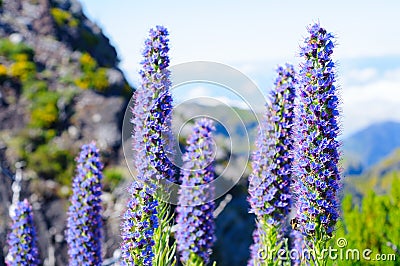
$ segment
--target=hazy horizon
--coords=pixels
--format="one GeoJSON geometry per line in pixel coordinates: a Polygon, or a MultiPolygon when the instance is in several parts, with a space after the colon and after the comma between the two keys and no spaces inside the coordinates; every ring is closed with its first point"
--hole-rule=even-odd
{"type": "MultiPolygon", "coordinates": [[[[400,27],[400,19],[395,10],[400,10],[400,2],[384,1],[380,3],[365,0],[361,5],[355,2],[337,1],[329,4],[329,9],[317,1],[282,3],[255,1],[250,4],[244,4],[238,1],[205,1],[201,3],[181,3],[177,1],[163,2],[136,2],[93,0],[81,0],[86,14],[100,26],[116,48],[121,61],[120,66],[132,86],[138,86],[142,46],[150,28],[160,24],[166,26],[170,33],[170,50],[171,65],[198,60],[218,62],[234,67],[249,77],[265,95],[273,85],[274,71],[278,64],[290,62],[296,65],[300,60],[297,54],[308,25],[317,21],[329,31],[335,34],[337,42],[334,58],[338,63],[338,84],[342,90],[343,106],[343,123],[344,135],[349,135],[376,122],[391,121],[400,121],[400,27]]],[[[191,91],[191,95],[204,95],[205,88],[191,91]]]]}

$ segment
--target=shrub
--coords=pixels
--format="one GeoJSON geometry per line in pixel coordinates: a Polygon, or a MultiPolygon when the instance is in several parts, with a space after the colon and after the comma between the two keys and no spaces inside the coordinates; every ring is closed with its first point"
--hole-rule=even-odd
{"type": "Polygon", "coordinates": [[[32,79],[25,81],[22,85],[22,90],[23,94],[27,99],[35,101],[35,99],[37,96],[38,95],[48,91],[48,86],[46,82],[41,80],[33,79],[32,79]]]}
{"type": "Polygon", "coordinates": [[[23,82],[24,82],[32,78],[33,78],[36,73],[36,66],[34,62],[26,61],[18,61],[14,63],[13,63],[10,68],[10,75],[19,79],[23,82]]]}
{"type": "Polygon", "coordinates": [[[82,71],[86,73],[89,72],[93,72],[97,67],[97,63],[95,59],[88,53],[83,53],[79,60],[79,63],[80,61],[82,71]]]}
{"type": "Polygon", "coordinates": [[[33,60],[34,52],[32,48],[23,43],[14,43],[12,42],[8,39],[0,39],[0,55],[14,61],[17,61],[18,56],[22,54],[26,55],[26,60],[24,61],[31,61],[33,60]]]}
{"type": "Polygon", "coordinates": [[[99,68],[94,74],[91,80],[93,85],[93,88],[98,91],[103,92],[109,87],[109,83],[107,75],[107,68],[99,68]]]}
{"type": "Polygon", "coordinates": [[[44,91],[36,94],[36,98],[33,99],[31,110],[31,120],[29,124],[32,127],[46,129],[52,128],[58,120],[59,111],[57,106],[57,102],[60,96],[57,92],[48,91],[44,91]]]}
{"type": "Polygon", "coordinates": [[[76,27],[79,25],[79,20],[78,20],[72,16],[72,14],[66,11],[59,8],[51,8],[50,12],[56,24],[60,27],[67,26],[75,28],[76,27]]]}
{"type": "Polygon", "coordinates": [[[58,110],[56,106],[52,103],[48,103],[40,108],[33,109],[33,110],[31,114],[31,121],[30,125],[41,128],[48,128],[52,127],[57,120],[58,118],[58,110]]]}
{"type": "Polygon", "coordinates": [[[100,40],[98,36],[89,31],[85,29],[81,29],[80,34],[85,44],[90,48],[95,47],[98,43],[99,45],[100,40]]]}
{"type": "Polygon", "coordinates": [[[7,74],[8,72],[7,67],[2,64],[0,64],[0,82],[5,80],[7,78],[7,74]]]}
{"type": "Polygon", "coordinates": [[[50,144],[42,144],[28,156],[27,159],[28,167],[35,171],[41,178],[54,180],[64,185],[71,185],[71,177],[73,174],[73,157],[70,151],[61,149],[55,147],[50,144]]]}
{"type": "Polygon", "coordinates": [[[95,59],[87,53],[83,53],[79,60],[81,65],[81,69],[83,73],[83,75],[75,80],[75,85],[83,89],[91,88],[97,91],[101,92],[105,92],[109,86],[109,83],[107,75],[107,68],[98,67],[98,65],[95,59]]]}
{"type": "Polygon", "coordinates": [[[123,173],[119,170],[116,168],[108,168],[103,171],[104,181],[104,185],[109,187],[109,189],[113,190],[123,179],[123,173]]]}

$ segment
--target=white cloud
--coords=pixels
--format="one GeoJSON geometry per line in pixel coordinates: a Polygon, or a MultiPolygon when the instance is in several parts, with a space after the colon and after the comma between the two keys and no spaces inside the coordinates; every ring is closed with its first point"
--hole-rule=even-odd
{"type": "Polygon", "coordinates": [[[203,97],[209,95],[210,93],[209,89],[205,88],[206,87],[198,86],[200,87],[196,87],[192,89],[191,89],[185,97],[186,98],[193,99],[191,98],[203,97]]]}
{"type": "Polygon", "coordinates": [[[385,72],[376,80],[365,84],[349,86],[342,89],[343,98],[344,124],[344,130],[346,135],[354,132],[373,123],[390,120],[395,121],[400,121],[400,69],[393,69],[385,72]]]}
{"type": "Polygon", "coordinates": [[[372,80],[377,77],[378,71],[374,68],[366,68],[362,69],[358,69],[352,70],[345,76],[345,80],[349,83],[351,84],[356,82],[359,83],[364,83],[372,80]]]}
{"type": "Polygon", "coordinates": [[[211,91],[207,88],[203,86],[199,86],[193,87],[187,86],[183,85],[185,86],[180,86],[173,88],[172,92],[173,94],[174,100],[176,103],[180,103],[186,101],[203,97],[209,96],[211,91]]]}
{"type": "Polygon", "coordinates": [[[222,97],[216,97],[212,98],[219,102],[226,105],[226,106],[233,107],[238,107],[244,109],[249,109],[250,107],[244,101],[234,100],[224,96],[220,96],[222,97]]]}

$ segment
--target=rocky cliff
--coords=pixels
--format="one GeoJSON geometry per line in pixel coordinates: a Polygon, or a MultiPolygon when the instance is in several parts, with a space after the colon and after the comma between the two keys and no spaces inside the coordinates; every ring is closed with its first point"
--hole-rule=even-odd
{"type": "Polygon", "coordinates": [[[127,101],[133,91],[119,69],[116,51],[99,27],[86,17],[78,1],[74,0],[1,0],[0,6],[0,202],[0,265],[4,265],[4,257],[7,253],[6,236],[9,227],[8,208],[11,202],[12,192],[11,188],[14,176],[16,162],[24,162],[25,167],[22,169],[21,198],[26,197],[32,202],[38,232],[41,257],[45,265],[66,265],[67,261],[64,231],[66,221],[65,212],[68,206],[69,187],[74,173],[74,159],[83,143],[95,140],[102,151],[102,158],[105,165],[104,219],[107,225],[104,232],[105,237],[104,252],[105,257],[110,257],[119,244],[118,217],[124,199],[121,195],[124,191],[117,187],[123,176],[128,176],[125,171],[121,148],[121,124],[127,101]]]}

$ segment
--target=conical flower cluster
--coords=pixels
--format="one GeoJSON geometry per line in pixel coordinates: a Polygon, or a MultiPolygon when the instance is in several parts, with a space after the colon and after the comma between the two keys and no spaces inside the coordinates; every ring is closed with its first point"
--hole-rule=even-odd
{"type": "Polygon", "coordinates": [[[201,258],[204,264],[208,264],[211,253],[211,248],[215,241],[215,226],[213,214],[215,206],[213,201],[214,189],[211,183],[214,179],[213,158],[214,150],[212,138],[212,131],[215,130],[211,120],[205,119],[198,120],[193,128],[193,132],[189,137],[187,141],[188,146],[187,151],[183,156],[183,168],[181,172],[182,187],[179,193],[179,205],[176,210],[177,212],[177,230],[176,235],[178,250],[181,255],[181,260],[185,263],[194,255],[201,258]]]}
{"type": "Polygon", "coordinates": [[[40,265],[39,256],[37,245],[36,231],[34,225],[32,209],[27,199],[23,200],[25,201],[18,202],[13,211],[12,220],[12,224],[11,231],[8,237],[9,252],[6,259],[6,264],[10,266],[29,265],[34,265],[32,266],[40,265]]]}
{"type": "Polygon", "coordinates": [[[131,121],[134,127],[133,135],[134,164],[137,171],[136,179],[131,185],[129,192],[131,198],[127,205],[127,209],[123,216],[121,227],[123,242],[121,247],[123,261],[128,265],[151,265],[155,255],[153,251],[154,243],[154,233],[159,225],[159,218],[157,212],[158,202],[155,195],[159,181],[176,181],[173,166],[168,157],[169,142],[170,130],[170,113],[172,109],[172,100],[169,90],[171,84],[169,80],[170,73],[168,69],[169,63],[168,50],[168,32],[163,26],[158,26],[154,29],[150,29],[149,37],[145,42],[145,47],[143,54],[142,69],[140,73],[142,80],[141,85],[135,93],[135,104],[132,109],[133,117],[131,121]]]}
{"type": "Polygon", "coordinates": [[[297,208],[296,223],[310,245],[317,250],[323,249],[326,242],[332,235],[339,215],[337,193],[339,189],[340,172],[338,167],[339,161],[339,148],[340,144],[337,139],[339,132],[339,112],[338,108],[339,102],[335,85],[335,65],[331,58],[334,46],[333,35],[315,23],[309,30],[309,35],[305,40],[305,45],[300,49],[304,60],[301,66],[300,77],[301,86],[299,92],[299,102],[297,108],[296,139],[295,137],[296,147],[294,154],[296,162],[294,172],[297,177],[297,181],[294,190],[297,195],[297,208]]]}
{"type": "Polygon", "coordinates": [[[72,187],[73,193],[70,199],[71,205],[68,210],[68,214],[66,238],[68,245],[68,252],[70,259],[69,265],[102,265],[101,239],[102,219],[101,214],[102,208],[101,204],[102,184],[101,185],[103,164],[100,161],[99,151],[94,143],[89,143],[91,144],[83,145],[79,156],[77,159],[77,173],[73,181],[72,187]]]}
{"type": "Polygon", "coordinates": [[[271,93],[271,104],[267,106],[267,116],[260,126],[258,137],[256,143],[256,150],[253,155],[252,167],[253,171],[249,177],[249,200],[251,207],[251,211],[256,214],[257,218],[265,221],[269,224],[274,225],[281,224],[283,220],[290,210],[291,197],[290,193],[292,156],[290,153],[293,148],[293,143],[292,130],[294,118],[294,104],[296,85],[295,73],[292,65],[277,68],[278,76],[275,82],[275,87],[271,93]]]}
{"type": "MultiPolygon", "coordinates": [[[[292,130],[294,119],[294,107],[295,93],[297,82],[293,66],[288,64],[284,67],[279,67],[277,70],[278,76],[274,84],[274,88],[271,92],[271,104],[267,104],[267,114],[265,119],[260,126],[258,137],[256,141],[256,150],[253,155],[252,167],[253,171],[249,177],[249,202],[251,206],[251,212],[256,214],[257,226],[253,235],[254,244],[251,248],[252,257],[249,262],[250,265],[255,265],[259,255],[256,248],[264,245],[268,245],[270,250],[275,248],[278,250],[283,243],[282,235],[286,217],[290,211],[291,203],[291,196],[290,189],[292,177],[291,177],[293,140],[292,130]]],[[[270,255],[270,259],[275,260],[270,255]]]]}

